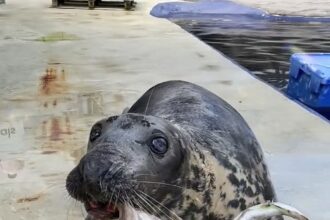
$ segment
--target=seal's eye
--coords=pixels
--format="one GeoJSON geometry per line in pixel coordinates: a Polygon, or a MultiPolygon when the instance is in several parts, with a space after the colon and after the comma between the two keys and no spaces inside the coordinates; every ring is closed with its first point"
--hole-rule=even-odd
{"type": "Polygon", "coordinates": [[[101,132],[101,127],[99,126],[94,126],[96,127],[92,128],[90,135],[90,140],[91,142],[95,141],[99,136],[100,138],[101,132]]]}
{"type": "Polygon", "coordinates": [[[162,137],[156,137],[152,139],[150,147],[151,151],[156,154],[161,155],[165,154],[167,152],[168,148],[168,143],[166,139],[162,137]]]}

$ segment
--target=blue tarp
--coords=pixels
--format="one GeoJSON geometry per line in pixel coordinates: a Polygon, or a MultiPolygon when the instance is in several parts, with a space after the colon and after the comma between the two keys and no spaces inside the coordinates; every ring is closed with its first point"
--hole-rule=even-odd
{"type": "Polygon", "coordinates": [[[259,9],[241,5],[230,1],[224,0],[203,0],[196,2],[175,2],[161,3],[157,5],[152,9],[151,14],[156,17],[169,18],[179,16],[183,14],[190,15],[243,15],[260,16],[264,16],[268,13],[259,9]]]}
{"type": "Polygon", "coordinates": [[[244,17],[259,18],[264,19],[270,21],[280,21],[303,22],[313,21],[324,22],[330,22],[330,17],[316,17],[294,16],[286,16],[272,15],[263,10],[243,5],[227,0],[201,0],[197,2],[177,2],[159,3],[152,9],[151,14],[156,17],[165,18],[200,18],[219,17],[231,15],[238,15],[244,17]]]}

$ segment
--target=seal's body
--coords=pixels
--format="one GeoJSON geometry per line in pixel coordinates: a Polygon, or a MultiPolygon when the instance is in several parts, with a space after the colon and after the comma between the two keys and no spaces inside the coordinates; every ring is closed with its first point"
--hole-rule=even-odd
{"type": "Polygon", "coordinates": [[[69,175],[67,181],[67,188],[71,196],[85,203],[86,209],[94,219],[113,219],[118,217],[121,204],[129,204],[162,219],[190,219],[231,220],[243,210],[256,204],[275,199],[274,192],[263,157],[262,151],[254,135],[242,117],[231,106],[214,94],[196,85],[181,81],[169,81],[155,86],[147,91],[126,113],[99,121],[92,128],[87,154],[83,157],[79,164],[69,175]]]}

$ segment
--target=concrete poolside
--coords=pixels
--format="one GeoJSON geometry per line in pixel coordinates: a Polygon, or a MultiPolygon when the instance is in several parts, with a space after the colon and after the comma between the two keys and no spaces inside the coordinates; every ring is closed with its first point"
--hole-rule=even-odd
{"type": "Polygon", "coordinates": [[[248,122],[255,133],[266,154],[277,191],[279,199],[296,207],[315,220],[328,220],[330,216],[330,193],[328,189],[330,182],[330,127],[328,122],[309,112],[270,87],[259,81],[206,45],[168,21],[149,16],[149,11],[158,1],[139,1],[137,11],[128,12],[121,9],[97,9],[92,11],[81,8],[54,9],[49,7],[51,0],[32,0],[23,5],[19,0],[8,0],[6,5],[0,5],[0,85],[1,93],[0,110],[0,130],[14,128],[15,132],[0,132],[0,161],[18,161],[20,168],[16,177],[7,174],[5,169],[0,170],[0,219],[82,219],[82,207],[68,197],[64,187],[66,175],[83,154],[91,124],[105,115],[119,114],[124,108],[130,105],[146,90],[153,85],[166,80],[179,79],[194,82],[211,90],[234,106],[248,122]],[[47,69],[52,75],[52,80],[45,80],[47,69]]]}

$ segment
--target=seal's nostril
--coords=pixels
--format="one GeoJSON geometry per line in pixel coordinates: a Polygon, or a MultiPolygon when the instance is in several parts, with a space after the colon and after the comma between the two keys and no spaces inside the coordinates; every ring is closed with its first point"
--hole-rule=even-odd
{"type": "Polygon", "coordinates": [[[81,166],[80,165],[82,175],[84,180],[89,182],[93,182],[98,181],[100,177],[102,174],[102,167],[99,163],[98,161],[85,159],[85,160],[82,161],[81,166]]]}
{"type": "Polygon", "coordinates": [[[94,172],[96,170],[97,166],[95,162],[96,161],[90,160],[85,164],[85,171],[88,172],[94,172]]]}

